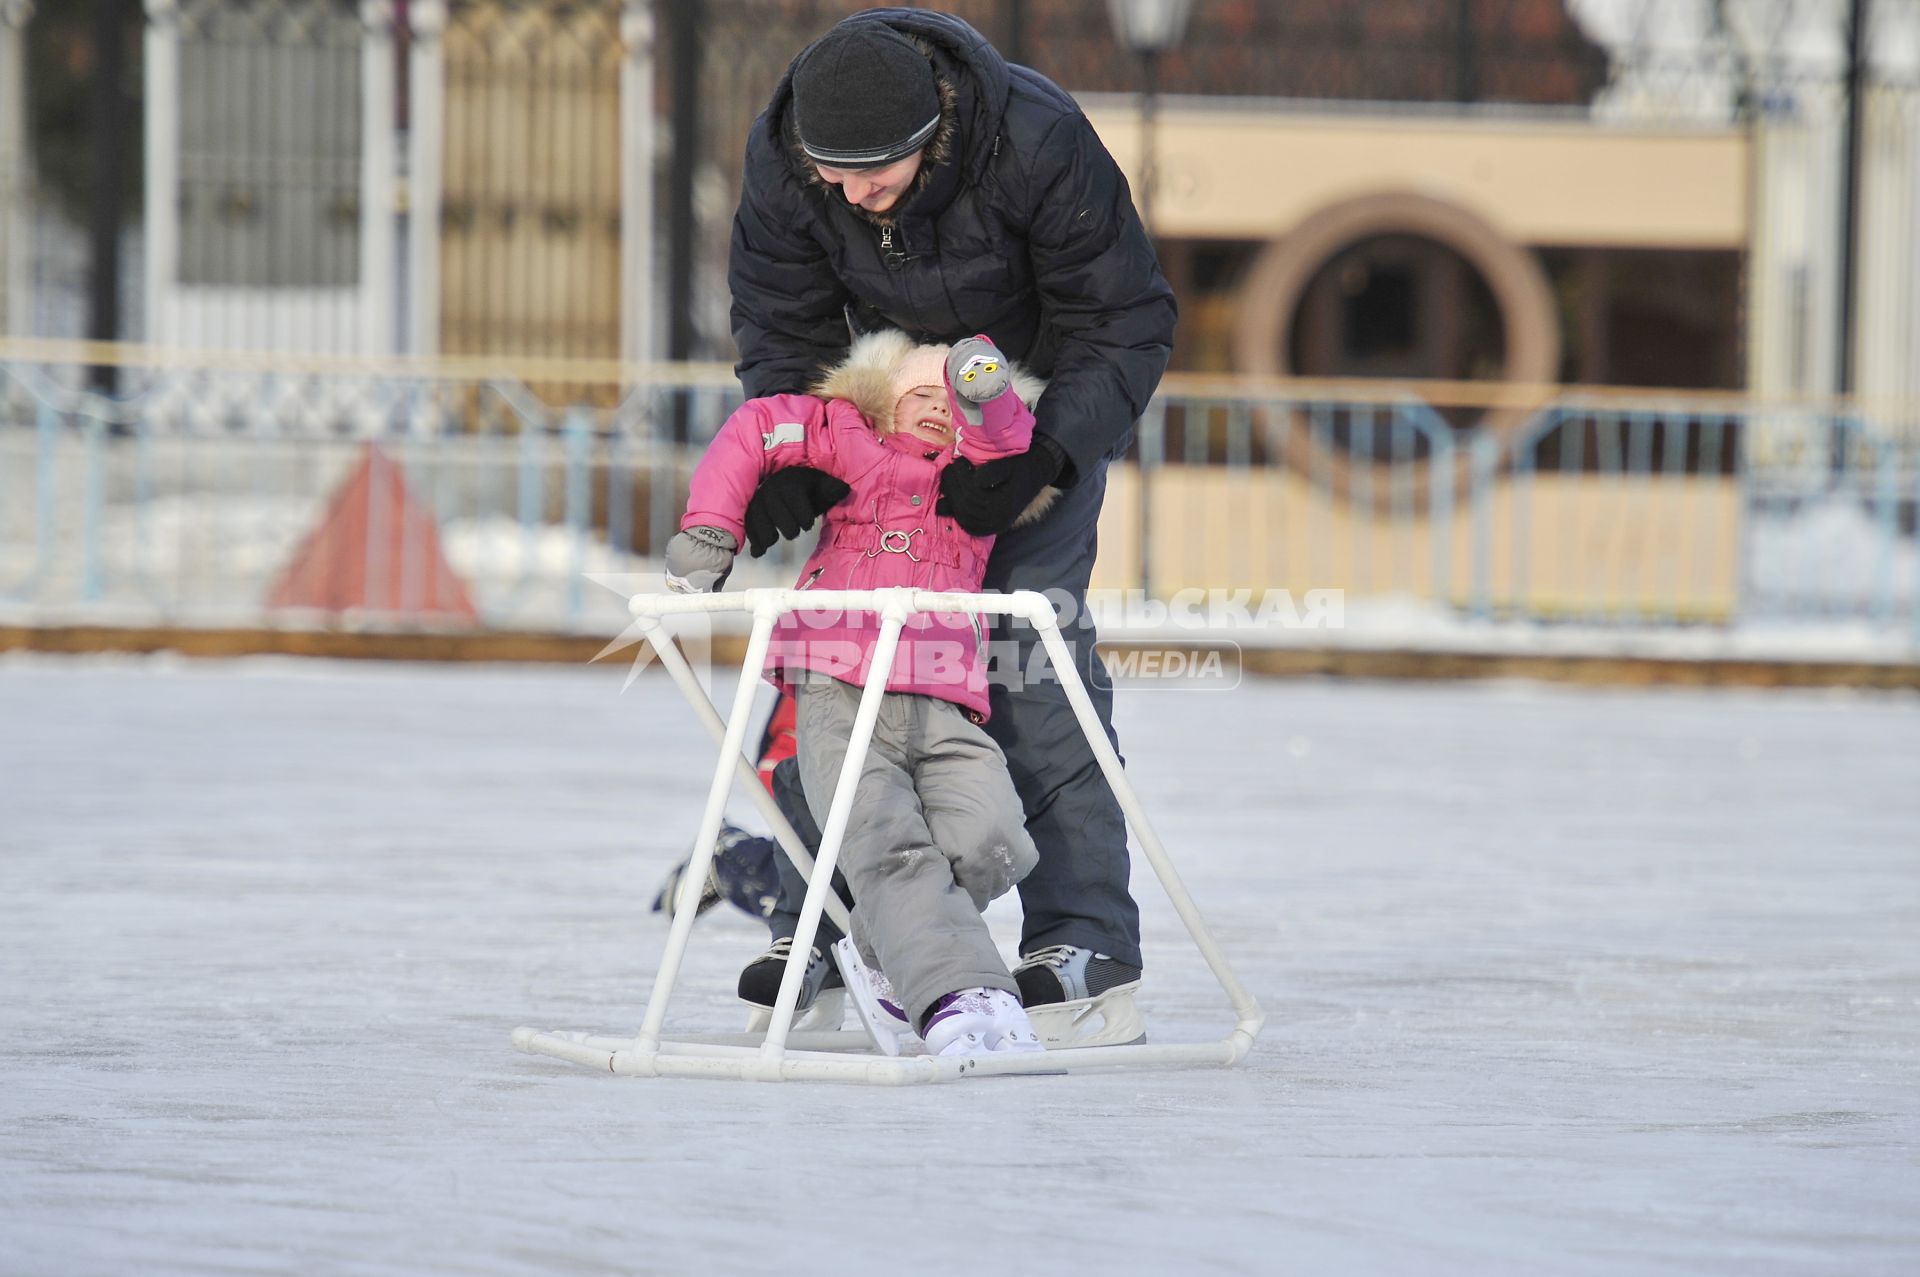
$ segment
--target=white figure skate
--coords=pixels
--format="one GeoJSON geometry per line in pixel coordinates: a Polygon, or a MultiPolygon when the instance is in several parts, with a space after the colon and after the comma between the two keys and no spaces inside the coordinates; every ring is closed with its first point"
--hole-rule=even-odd
{"type": "Polygon", "coordinates": [[[832,946],[832,955],[857,1012],[879,1052],[890,1057],[905,1054],[922,1054],[924,1045],[915,1033],[906,1013],[883,972],[866,966],[850,938],[842,938],[832,946]]]}
{"type": "Polygon", "coordinates": [[[1040,1052],[1046,1050],[1017,997],[1003,990],[977,987],[951,993],[938,1000],[925,1025],[925,1040],[930,1053],[942,1056],[1040,1052]]]}

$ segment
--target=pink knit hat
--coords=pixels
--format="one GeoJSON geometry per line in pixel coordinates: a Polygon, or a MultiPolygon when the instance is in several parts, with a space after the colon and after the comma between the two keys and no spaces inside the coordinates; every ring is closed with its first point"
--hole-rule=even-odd
{"type": "Polygon", "coordinates": [[[900,401],[910,392],[922,386],[935,386],[945,390],[945,369],[949,348],[942,346],[919,345],[912,348],[894,369],[891,380],[892,411],[897,418],[900,401]]]}

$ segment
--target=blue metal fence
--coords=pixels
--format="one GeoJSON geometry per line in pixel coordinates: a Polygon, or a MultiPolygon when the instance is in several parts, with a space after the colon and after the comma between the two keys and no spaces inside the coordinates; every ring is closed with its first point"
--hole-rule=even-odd
{"type": "MultiPolygon", "coordinates": [[[[1126,457],[1111,471],[1097,586],[1165,598],[1187,590],[1344,590],[1349,627],[1521,623],[1646,632],[1847,625],[1920,660],[1920,431],[1896,412],[1754,403],[1726,397],[1453,387],[1451,399],[1417,386],[1234,385],[1172,379],[1151,406],[1126,457]]],[[[267,602],[370,443],[395,464],[489,627],[600,631],[621,617],[621,599],[592,576],[646,578],[677,523],[698,451],[740,398],[724,367],[665,367],[644,384],[613,382],[630,370],[517,368],[512,378],[452,365],[364,368],[254,364],[128,367],[119,400],[88,393],[72,363],[0,359],[0,612],[12,621],[394,627],[436,623],[403,607],[365,606],[337,616],[267,602]],[[599,381],[612,408],[543,402],[542,386],[599,381]]],[[[426,546],[367,536],[367,580],[409,573],[397,597],[415,597],[426,546]]],[[[736,582],[786,583],[799,549],[742,564],[736,582]]]]}

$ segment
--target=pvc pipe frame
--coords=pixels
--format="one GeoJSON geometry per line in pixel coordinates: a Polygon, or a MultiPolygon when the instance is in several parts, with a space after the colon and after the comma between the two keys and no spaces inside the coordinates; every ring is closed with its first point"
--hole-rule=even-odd
{"type": "Polygon", "coordinates": [[[667,941],[638,1033],[632,1040],[520,1028],[512,1035],[515,1048],[619,1074],[765,1080],[807,1080],[902,1084],[981,1076],[1231,1065],[1246,1057],[1264,1022],[1259,1006],[1238,981],[1146,816],[1099,721],[1049,601],[1034,591],[987,595],[891,588],[861,591],[754,589],[734,594],[640,594],[628,602],[670,675],[721,742],[721,751],[667,941]],[[1066,1048],[1043,1053],[953,1057],[882,1057],[853,1034],[793,1030],[799,990],[823,912],[847,930],[846,912],[830,885],[902,629],[911,615],[929,612],[1003,613],[1027,621],[1037,629],[1089,745],[1168,898],[1233,1006],[1238,1021],[1227,1037],[1210,1043],[1066,1048]],[[786,852],[808,877],[808,887],[767,1035],[710,1034],[667,1039],[661,1031],[695,918],[695,904],[712,858],[731,783],[746,778],[786,852]],[[883,622],[815,861],[809,866],[805,850],[741,751],[759,678],[779,615],[798,609],[878,611],[883,622]],[[753,625],[730,715],[724,722],[660,622],[665,615],[750,612],[753,625]],[[839,1046],[841,1039],[859,1040],[860,1048],[839,1046]]]}
{"type": "MultiPolygon", "coordinates": [[[[700,684],[686,658],[661,624],[642,621],[642,626],[659,659],[718,745],[725,743],[728,726],[700,684]]],[[[770,826],[778,844],[803,877],[811,877],[814,861],[797,832],[761,781],[756,767],[743,752],[735,757],[734,775],[741,782],[770,826]]],[[[836,893],[827,898],[826,913],[845,934],[851,926],[847,909],[836,893]]],[[[704,880],[704,871],[697,876],[690,872],[685,877],[695,883],[704,880]]]]}

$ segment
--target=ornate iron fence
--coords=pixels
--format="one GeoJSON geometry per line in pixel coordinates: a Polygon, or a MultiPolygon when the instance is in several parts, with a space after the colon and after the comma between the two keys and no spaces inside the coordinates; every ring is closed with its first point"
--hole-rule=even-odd
{"type": "MultiPolygon", "coordinates": [[[[126,65],[115,134],[127,150],[115,314],[104,331],[167,345],[311,352],[730,357],[724,258],[746,129],[794,52],[860,3],[832,0],[124,0],[126,65]]],[[[1160,88],[1298,112],[1336,101],[1392,109],[1559,112],[1605,121],[1748,126],[1756,178],[1745,310],[1770,317],[1750,337],[1749,386],[1766,395],[1808,393],[1835,385],[1842,295],[1855,278],[1861,391],[1880,397],[1920,398],[1920,372],[1896,354],[1920,343],[1920,51],[1920,8],[1891,0],[1866,5],[1859,131],[1848,133],[1847,5],[1840,0],[1420,0],[1388,5],[1200,0],[1182,46],[1159,59],[1160,88]],[[1850,147],[1862,157],[1858,220],[1849,217],[1844,174],[1850,147]]],[[[98,137],[98,30],[77,6],[0,2],[0,332],[74,337],[99,328],[98,137]]],[[[1010,52],[1080,93],[1122,92],[1139,84],[1133,59],[1115,44],[1102,0],[954,0],[946,5],[1010,52]]]]}

